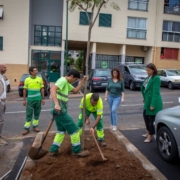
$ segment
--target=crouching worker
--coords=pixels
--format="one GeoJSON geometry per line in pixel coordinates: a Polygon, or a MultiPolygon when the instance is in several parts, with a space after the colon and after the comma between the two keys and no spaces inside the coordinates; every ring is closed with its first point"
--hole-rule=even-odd
{"type": "MultiPolygon", "coordinates": [[[[91,113],[92,113],[95,119],[95,121],[91,127],[90,130],[91,134],[92,132],[93,134],[96,127],[96,131],[99,142],[101,146],[106,146],[106,143],[104,141],[104,136],[103,123],[102,119],[103,109],[103,102],[101,98],[100,98],[98,93],[90,93],[86,95],[86,106],[85,110],[86,114],[85,113],[86,124],[90,125],[90,122],[89,117],[91,113]]],[[[80,129],[80,135],[82,134],[83,116],[83,112],[84,96],[81,100],[79,108],[81,109],[79,116],[78,125],[78,126],[80,129]]]]}
{"type": "Polygon", "coordinates": [[[68,75],[57,80],[55,84],[51,89],[51,94],[53,101],[53,106],[54,110],[58,112],[58,114],[55,119],[56,124],[57,128],[57,132],[54,139],[52,146],[51,145],[49,156],[53,156],[57,155],[59,149],[62,143],[65,136],[66,130],[70,136],[72,147],[72,155],[74,155],[78,157],[83,157],[88,156],[89,152],[87,150],[82,152],[81,148],[80,139],[79,129],[78,127],[72,118],[67,112],[68,104],[68,93],[71,91],[75,93],[78,93],[87,79],[87,77],[84,77],[79,85],[75,88],[71,85],[73,83],[79,79],[80,78],[80,74],[77,70],[73,69],[69,71],[68,75]]]}

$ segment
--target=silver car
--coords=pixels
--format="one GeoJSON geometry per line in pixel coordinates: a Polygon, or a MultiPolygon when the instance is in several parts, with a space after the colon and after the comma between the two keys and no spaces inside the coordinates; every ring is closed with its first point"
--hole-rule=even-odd
{"type": "Polygon", "coordinates": [[[160,77],[161,81],[161,85],[168,86],[168,88],[172,90],[173,89],[177,87],[180,87],[180,70],[176,69],[158,69],[158,74],[160,77]]]}
{"type": "Polygon", "coordinates": [[[160,154],[160,155],[165,161],[170,162],[171,162],[177,159],[178,158],[180,158],[180,106],[176,106],[176,107],[165,109],[161,111],[156,115],[155,122],[155,135],[157,143],[158,150],[160,154]]]}

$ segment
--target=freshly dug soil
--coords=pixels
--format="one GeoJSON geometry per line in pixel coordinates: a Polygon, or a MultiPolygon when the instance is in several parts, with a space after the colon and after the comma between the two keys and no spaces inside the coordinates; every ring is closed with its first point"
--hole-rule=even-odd
{"type": "MultiPolygon", "coordinates": [[[[126,149],[116,138],[109,130],[105,130],[105,139],[107,146],[101,148],[104,155],[108,160],[108,161],[103,162],[100,154],[93,138],[88,130],[85,134],[85,149],[89,150],[90,153],[88,157],[82,158],[78,158],[71,155],[71,148],[70,139],[67,134],[57,156],[55,157],[49,157],[48,154],[43,158],[35,162],[35,167],[31,168],[26,167],[22,173],[24,175],[29,178],[33,180],[86,180],[148,180],[153,179],[149,173],[143,168],[139,160],[132,156],[126,149]]],[[[49,135],[46,140],[43,148],[48,150],[54,140],[54,135],[49,135]]]]}

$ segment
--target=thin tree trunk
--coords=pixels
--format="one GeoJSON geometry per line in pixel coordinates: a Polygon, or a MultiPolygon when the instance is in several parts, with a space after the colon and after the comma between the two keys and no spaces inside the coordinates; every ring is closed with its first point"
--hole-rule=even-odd
{"type": "MultiPolygon", "coordinates": [[[[84,150],[84,134],[85,126],[86,122],[85,124],[86,119],[85,116],[86,112],[85,108],[86,110],[86,100],[87,86],[87,82],[86,80],[84,87],[84,96],[83,111],[83,119],[82,117],[83,121],[82,136],[82,142],[81,140],[82,144],[82,150],[84,150]]],[[[86,68],[86,77],[88,74],[88,68],[89,56],[90,46],[91,30],[91,26],[89,26],[88,33],[88,38],[87,47],[86,60],[85,64],[86,68]]]]}

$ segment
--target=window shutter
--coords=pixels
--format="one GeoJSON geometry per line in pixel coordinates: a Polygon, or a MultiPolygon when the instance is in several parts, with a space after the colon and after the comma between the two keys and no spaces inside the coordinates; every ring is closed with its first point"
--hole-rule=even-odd
{"type": "Polygon", "coordinates": [[[111,14],[101,14],[103,13],[99,14],[99,26],[107,27],[111,27],[111,21],[112,17],[111,19],[111,14]]]}
{"type": "MultiPolygon", "coordinates": [[[[88,24],[88,19],[85,12],[80,12],[80,25],[88,25],[89,23],[88,24]]],[[[88,12],[89,17],[91,18],[91,14],[92,13],[88,12]]]]}
{"type": "Polygon", "coordinates": [[[177,60],[178,58],[178,49],[168,48],[164,48],[164,58],[167,59],[172,59],[177,60]]]}
{"type": "Polygon", "coordinates": [[[178,49],[173,49],[173,54],[172,59],[178,60],[178,49]]]}

